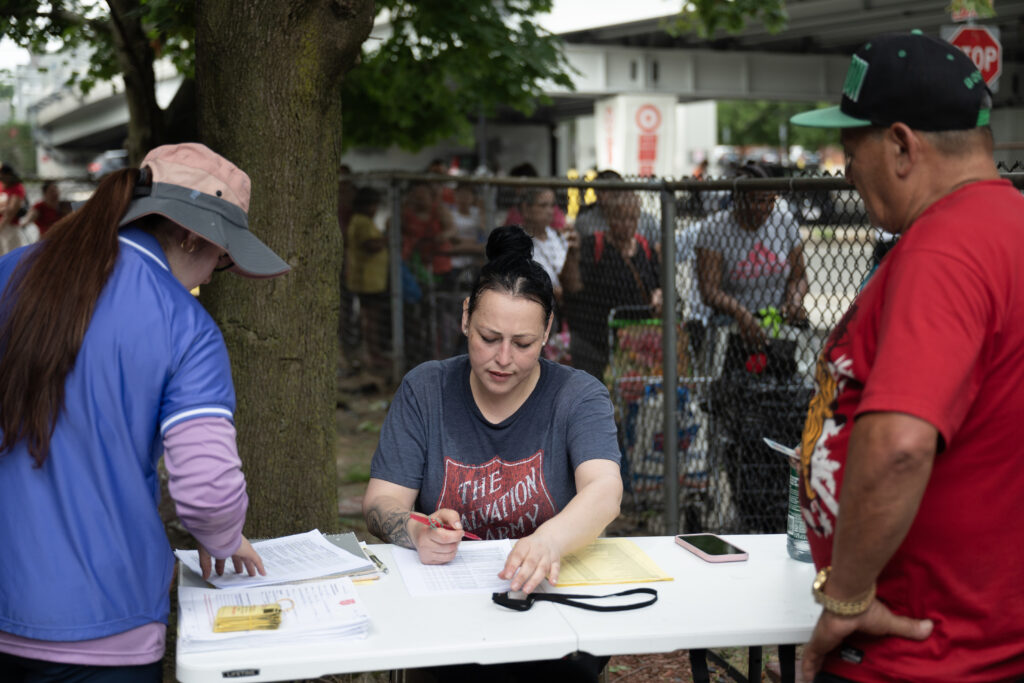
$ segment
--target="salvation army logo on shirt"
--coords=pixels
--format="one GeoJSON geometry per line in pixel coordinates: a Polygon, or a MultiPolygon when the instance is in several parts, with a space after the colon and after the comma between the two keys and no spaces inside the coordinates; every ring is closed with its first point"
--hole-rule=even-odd
{"type": "Polygon", "coordinates": [[[444,482],[435,509],[447,508],[459,511],[464,529],[475,533],[485,539],[520,538],[533,533],[540,524],[555,515],[556,510],[546,486],[543,471],[543,449],[525,460],[507,462],[497,457],[480,465],[469,465],[445,458],[444,482]]]}
{"type": "Polygon", "coordinates": [[[733,269],[732,274],[732,279],[751,279],[783,272],[788,265],[787,261],[768,248],[761,242],[756,242],[748,253],[746,260],[737,262],[733,269]]]}

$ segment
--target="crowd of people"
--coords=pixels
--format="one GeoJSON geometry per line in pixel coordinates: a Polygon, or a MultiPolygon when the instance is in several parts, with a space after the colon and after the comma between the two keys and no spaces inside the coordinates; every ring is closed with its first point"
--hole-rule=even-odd
{"type": "Polygon", "coordinates": [[[55,223],[71,211],[70,203],[61,199],[59,186],[55,180],[45,180],[41,187],[41,197],[36,203],[30,203],[27,194],[26,189],[19,175],[11,165],[4,163],[0,165],[0,255],[42,237],[55,223]],[[36,234],[32,236],[27,229],[30,225],[36,227],[36,234]]]}
{"type": "MultiPolygon", "coordinates": [[[[969,57],[948,43],[916,33],[883,35],[856,51],[839,106],[796,115],[794,125],[840,128],[847,176],[863,199],[872,223],[898,236],[821,351],[799,451],[800,507],[817,572],[810,590],[822,610],[803,653],[803,679],[817,683],[893,681],[1020,681],[1024,675],[1024,589],[1016,573],[1024,532],[1015,519],[1024,482],[1019,456],[1024,375],[1024,198],[994,165],[990,92],[969,57]]],[[[180,519],[199,542],[202,572],[264,573],[262,559],[242,534],[248,502],[234,431],[235,399],[226,344],[215,322],[189,290],[224,269],[249,278],[282,276],[290,267],[248,230],[249,177],[203,144],[188,143],[152,149],[139,166],[114,172],[43,240],[0,256],[0,533],[0,670],[5,680],[160,681],[174,561],[157,509],[161,457],[180,519]]],[[[415,550],[425,565],[451,562],[466,532],[516,541],[499,576],[526,594],[558,578],[562,556],[593,541],[618,514],[622,495],[616,428],[608,390],[600,381],[601,340],[575,317],[590,308],[597,319],[610,303],[659,309],[661,256],[642,228],[644,214],[635,192],[614,189],[601,196],[589,215],[555,228],[554,192],[540,187],[516,194],[517,223],[486,232],[466,188],[413,184],[399,214],[403,262],[428,274],[427,289],[470,283],[454,319],[466,352],[420,364],[405,375],[392,402],[373,459],[363,509],[369,531],[384,541],[415,550]],[[560,315],[573,334],[574,368],[541,357],[560,315]]],[[[764,318],[800,318],[806,285],[795,232],[770,195],[750,192],[714,221],[734,233],[730,243],[699,231],[695,249],[703,303],[737,323],[735,365],[762,342],[764,318]]],[[[366,302],[369,322],[386,287],[388,225],[376,226],[380,193],[354,187],[344,223],[351,256],[344,277],[366,302]]],[[[607,659],[579,653],[561,660],[425,670],[431,681],[597,680],[607,659]]],[[[13,168],[2,166],[4,231],[16,224],[26,193],[13,168]]]]}

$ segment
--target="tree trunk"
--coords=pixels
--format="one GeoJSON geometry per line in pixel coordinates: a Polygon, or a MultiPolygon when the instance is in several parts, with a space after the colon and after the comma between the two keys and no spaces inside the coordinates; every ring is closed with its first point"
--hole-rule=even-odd
{"type": "Polygon", "coordinates": [[[223,273],[202,289],[202,301],[223,329],[231,358],[237,396],[236,423],[250,498],[246,532],[249,536],[272,536],[318,528],[325,531],[337,528],[337,475],[334,450],[341,240],[336,218],[337,169],[340,161],[341,120],[340,84],[373,24],[373,0],[236,0],[196,3],[196,80],[201,141],[239,165],[252,178],[250,229],[292,266],[292,272],[273,280],[251,280],[223,273]]]}
{"type": "Polygon", "coordinates": [[[110,28],[124,80],[126,100],[129,112],[127,149],[131,165],[137,166],[150,149],[162,144],[164,131],[163,114],[156,100],[156,81],[153,63],[156,55],[141,23],[142,10],[138,0],[106,0],[110,10],[110,28]]]}

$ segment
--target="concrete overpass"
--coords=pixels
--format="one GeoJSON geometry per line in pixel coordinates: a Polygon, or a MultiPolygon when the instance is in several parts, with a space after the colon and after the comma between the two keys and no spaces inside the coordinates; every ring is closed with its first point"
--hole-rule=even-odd
{"type": "MultiPolygon", "coordinates": [[[[884,31],[902,31],[917,28],[935,36],[948,20],[946,0],[788,0],[788,28],[774,36],[755,22],[737,36],[719,34],[706,41],[691,35],[673,37],[664,28],[671,16],[653,17],[601,26],[601,14],[581,20],[582,28],[562,32],[569,62],[579,73],[575,77],[575,92],[552,86],[547,89],[555,104],[540,111],[536,120],[550,123],[592,113],[595,100],[613,95],[635,93],[674,95],[680,102],[719,99],[752,99],[837,102],[851,53],[870,37],[884,31]]],[[[68,91],[52,94],[35,108],[40,142],[60,156],[79,157],[122,145],[129,116],[119,84],[99,84],[88,96],[78,96],[68,91]]],[[[1024,118],[1018,108],[1024,106],[1022,75],[1024,67],[1024,0],[1000,0],[995,5],[1000,15],[983,23],[1000,27],[1005,60],[995,100],[993,122],[999,140],[1024,141],[1024,118]]],[[[169,64],[157,64],[158,102],[166,109],[177,93],[182,81],[169,64]]]]}

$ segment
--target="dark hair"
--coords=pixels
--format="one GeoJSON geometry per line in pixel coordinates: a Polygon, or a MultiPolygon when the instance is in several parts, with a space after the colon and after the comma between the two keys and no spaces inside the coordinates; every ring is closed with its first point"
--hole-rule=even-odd
{"type": "Polygon", "coordinates": [[[760,163],[752,161],[748,161],[736,169],[736,177],[757,178],[767,178],[776,177],[776,174],[772,173],[766,166],[760,163]]]}
{"type": "Polygon", "coordinates": [[[356,192],[353,201],[353,210],[359,212],[365,211],[380,203],[381,197],[380,191],[372,187],[360,187],[356,192]]]}
{"type": "Polygon", "coordinates": [[[103,179],[90,199],[80,208],[62,220],[62,229],[48,231],[37,246],[23,257],[11,277],[0,300],[0,429],[3,433],[0,454],[8,452],[15,444],[24,439],[37,466],[41,466],[47,457],[52,433],[64,403],[65,380],[74,365],[97,300],[113,269],[119,252],[118,237],[119,223],[130,203],[140,173],[133,167],[112,172],[103,179]]]}
{"type": "Polygon", "coordinates": [[[606,169],[597,173],[594,180],[623,180],[622,175],[618,172],[614,170],[610,169],[606,169]]]}
{"type": "Polygon", "coordinates": [[[13,176],[18,179],[18,175],[12,166],[6,163],[2,163],[0,166],[0,174],[13,176]]]}
{"type": "Polygon", "coordinates": [[[41,188],[41,192],[45,192],[49,187],[56,185],[56,180],[47,180],[43,182],[41,188]]]}
{"type": "Polygon", "coordinates": [[[544,193],[550,193],[554,194],[554,190],[548,187],[534,186],[523,188],[519,191],[517,202],[520,206],[526,206],[534,204],[539,196],[544,193]]]}
{"type": "Polygon", "coordinates": [[[532,164],[528,162],[525,162],[513,167],[509,172],[509,177],[538,177],[538,172],[532,164]]]}
{"type": "Polygon", "coordinates": [[[543,308],[545,321],[550,320],[554,305],[553,290],[550,278],[544,269],[532,259],[534,241],[520,226],[504,226],[494,229],[489,235],[486,247],[487,262],[483,267],[475,282],[469,298],[468,312],[471,316],[483,291],[491,290],[529,299],[539,303],[543,308]]]}

